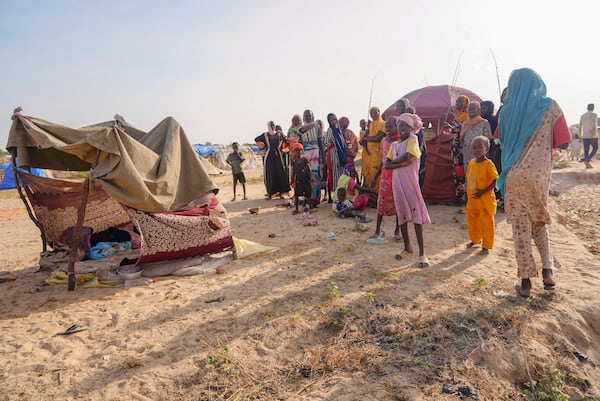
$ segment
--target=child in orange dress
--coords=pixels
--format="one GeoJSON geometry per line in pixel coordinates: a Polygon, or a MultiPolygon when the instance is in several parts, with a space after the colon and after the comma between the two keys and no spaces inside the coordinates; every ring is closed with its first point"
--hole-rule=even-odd
{"type": "Polygon", "coordinates": [[[477,136],[472,141],[471,145],[474,158],[469,163],[467,170],[466,180],[468,201],[466,207],[466,221],[468,234],[471,242],[466,245],[469,248],[481,243],[482,247],[481,254],[486,256],[493,247],[495,228],[496,199],[494,189],[498,175],[497,169],[492,161],[486,157],[490,147],[490,142],[488,138],[484,136],[477,136]]]}

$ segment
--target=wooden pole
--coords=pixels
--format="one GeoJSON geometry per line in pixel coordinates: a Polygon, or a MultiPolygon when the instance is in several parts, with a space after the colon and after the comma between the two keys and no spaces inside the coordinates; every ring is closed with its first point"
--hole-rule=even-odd
{"type": "Polygon", "coordinates": [[[36,218],[31,208],[29,203],[23,193],[22,188],[22,183],[18,175],[17,162],[17,153],[16,148],[12,150],[12,169],[14,177],[17,190],[19,194],[20,198],[23,202],[26,208],[28,214],[30,218],[39,229],[42,241],[42,252],[47,252],[47,240],[44,228],[40,221],[36,218]]]}
{"type": "Polygon", "coordinates": [[[75,271],[74,267],[75,261],[79,259],[79,249],[82,226],[84,221],[86,208],[91,184],[91,177],[93,172],[99,161],[100,153],[100,149],[97,149],[97,153],[96,158],[89,171],[83,185],[83,190],[81,202],[77,215],[77,221],[74,234],[72,240],[68,265],[68,291],[74,291],[75,287],[75,271]]]}

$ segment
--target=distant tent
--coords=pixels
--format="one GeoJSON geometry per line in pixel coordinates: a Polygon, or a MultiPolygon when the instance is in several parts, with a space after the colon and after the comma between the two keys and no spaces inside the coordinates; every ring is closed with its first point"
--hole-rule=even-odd
{"type": "MultiPolygon", "coordinates": [[[[15,177],[12,168],[12,162],[6,162],[0,164],[0,190],[11,189],[16,188],[15,177]]],[[[31,168],[31,172],[21,168],[18,168],[19,173],[28,174],[36,176],[47,177],[47,176],[43,170],[38,168],[31,168]]]]}
{"type": "Polygon", "coordinates": [[[197,155],[204,157],[205,156],[214,156],[218,153],[216,151],[213,147],[206,145],[199,144],[195,144],[191,146],[193,146],[195,151],[197,155]]]}
{"type": "Polygon", "coordinates": [[[424,127],[430,127],[434,135],[426,141],[427,150],[426,171],[422,191],[425,201],[435,203],[444,203],[456,201],[456,194],[454,184],[453,160],[451,147],[452,137],[446,125],[452,123],[454,118],[452,110],[458,96],[464,95],[468,97],[470,101],[481,101],[480,97],[468,89],[447,85],[429,86],[412,91],[403,96],[386,109],[383,114],[384,118],[397,115],[396,104],[403,98],[407,98],[423,121],[424,127]]]}

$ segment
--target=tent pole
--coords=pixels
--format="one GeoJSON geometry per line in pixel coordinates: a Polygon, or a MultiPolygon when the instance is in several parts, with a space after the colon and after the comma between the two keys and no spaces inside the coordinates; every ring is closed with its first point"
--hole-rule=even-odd
{"type": "Polygon", "coordinates": [[[17,163],[17,159],[16,148],[11,150],[12,158],[12,169],[15,180],[16,187],[19,194],[20,198],[23,202],[26,208],[28,214],[30,218],[38,228],[40,232],[43,247],[42,252],[47,252],[47,239],[43,225],[39,221],[35,216],[32,211],[29,203],[23,193],[22,188],[22,183],[18,175],[17,163]]]}
{"type": "Polygon", "coordinates": [[[96,159],[92,165],[84,182],[81,203],[77,213],[77,221],[74,234],[72,240],[67,271],[68,271],[68,291],[74,291],[75,287],[75,268],[74,270],[75,261],[79,259],[79,249],[81,233],[84,220],[91,182],[91,177],[93,172],[99,161],[100,153],[100,149],[97,149],[96,159]]]}

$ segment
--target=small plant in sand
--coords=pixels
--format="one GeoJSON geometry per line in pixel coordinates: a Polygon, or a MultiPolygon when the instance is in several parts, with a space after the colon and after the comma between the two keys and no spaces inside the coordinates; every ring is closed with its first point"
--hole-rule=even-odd
{"type": "Polygon", "coordinates": [[[375,294],[369,292],[365,294],[365,298],[366,298],[368,304],[373,304],[373,303],[375,300],[375,294]]]}
{"type": "Polygon", "coordinates": [[[486,279],[482,277],[480,277],[475,280],[475,285],[477,288],[478,289],[482,289],[486,284],[486,279]]]}
{"type": "Polygon", "coordinates": [[[544,376],[540,377],[537,381],[533,381],[524,385],[528,388],[521,390],[527,401],[568,401],[568,396],[562,392],[565,378],[562,372],[558,369],[547,365],[544,371],[544,376]]]}
{"type": "Polygon", "coordinates": [[[218,353],[208,355],[208,364],[212,366],[213,368],[218,369],[222,369],[223,373],[230,374],[231,372],[231,365],[233,361],[228,345],[224,345],[219,351],[218,353]]]}
{"type": "Polygon", "coordinates": [[[333,302],[341,296],[338,287],[335,283],[331,283],[327,289],[325,294],[328,301],[333,302]]]}
{"type": "Polygon", "coordinates": [[[300,321],[302,318],[301,314],[296,310],[295,309],[293,313],[290,317],[290,321],[293,323],[296,323],[300,321]]]}
{"type": "Polygon", "coordinates": [[[349,311],[344,307],[340,307],[340,308],[334,311],[333,312],[333,317],[331,321],[331,323],[334,327],[338,328],[342,328],[344,326],[346,318],[348,317],[349,313],[349,311]]]}

